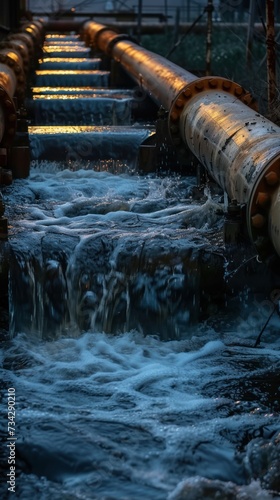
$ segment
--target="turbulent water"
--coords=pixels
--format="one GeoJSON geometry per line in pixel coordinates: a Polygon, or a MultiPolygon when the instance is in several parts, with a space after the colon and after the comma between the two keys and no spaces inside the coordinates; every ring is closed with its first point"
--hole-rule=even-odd
{"type": "Polygon", "coordinates": [[[216,255],[218,249],[208,241],[210,236],[221,228],[221,217],[217,211],[217,204],[210,198],[205,197],[203,202],[196,202],[191,196],[194,179],[172,177],[140,176],[127,173],[115,175],[108,172],[97,172],[91,169],[46,171],[57,166],[46,162],[36,166],[27,181],[15,181],[7,191],[9,202],[6,211],[15,222],[10,230],[10,288],[11,304],[10,311],[12,331],[38,332],[41,337],[53,338],[76,328],[77,332],[93,327],[110,333],[135,328],[146,333],[157,332],[163,338],[180,337],[204,303],[207,310],[209,291],[209,276],[222,279],[224,260],[223,255],[216,255]],[[205,289],[205,297],[200,297],[198,291],[199,281],[205,289]],[[218,269],[209,270],[209,262],[214,262],[218,269]]]}
{"type": "MultiPolygon", "coordinates": [[[[187,313],[180,321],[180,339],[166,342],[161,341],[162,325],[151,323],[149,336],[141,329],[125,330],[106,335],[97,327],[93,307],[87,311],[87,331],[79,331],[71,322],[51,341],[42,339],[37,330],[41,320],[29,317],[22,301],[13,312],[25,327],[13,339],[4,341],[1,362],[1,376],[3,392],[1,419],[3,477],[2,498],[8,496],[4,477],[7,473],[7,389],[12,386],[16,392],[16,432],[17,466],[16,491],[10,498],[75,499],[134,500],[145,497],[151,499],[266,499],[279,498],[279,387],[279,317],[275,314],[264,333],[260,348],[253,348],[256,338],[268,316],[268,303],[239,303],[235,316],[224,313],[214,321],[212,316],[196,325],[189,323],[187,313]]],[[[172,229],[173,239],[198,248],[205,243],[213,227],[219,228],[221,224],[214,201],[206,197],[199,204],[190,198],[192,179],[121,174],[117,176],[106,172],[57,170],[56,164],[46,163],[34,166],[29,180],[17,180],[7,191],[9,203],[7,208],[12,225],[10,239],[13,252],[26,262],[33,251],[40,261],[43,239],[60,237],[67,252],[68,237],[75,240],[73,259],[77,259],[77,252],[95,236],[106,234],[121,241],[128,235],[131,241],[139,233],[153,239],[159,232],[167,238],[172,229]]],[[[151,317],[157,313],[156,282],[149,289],[145,307],[151,317]]],[[[47,317],[64,314],[60,302],[54,304],[47,317]]],[[[119,253],[115,247],[109,257],[112,269],[119,253]]],[[[58,260],[48,260],[52,278],[58,264],[58,260]]],[[[44,337],[53,336],[56,324],[49,324],[50,332],[44,331],[44,337]]],[[[29,263],[28,278],[34,281],[35,277],[29,263]]],[[[85,285],[87,297],[92,300],[93,292],[85,285]]],[[[72,270],[83,267],[82,258],[72,270]]],[[[111,290],[108,283],[102,301],[111,290]]],[[[84,263],[90,275],[91,263],[84,263]]],[[[178,269],[177,288],[182,277],[178,269]]],[[[24,293],[28,294],[29,285],[26,281],[24,293]]],[[[62,278],[70,281],[70,271],[62,278]]],[[[162,307],[168,307],[168,294],[162,307]]],[[[40,314],[31,308],[31,315],[40,314]]]]}
{"type": "MultiPolygon", "coordinates": [[[[254,338],[243,323],[232,333],[216,332],[206,326],[194,329],[185,340],[163,343],[155,336],[144,337],[140,332],[128,332],[114,336],[92,331],[85,333],[78,339],[63,338],[53,342],[37,342],[21,334],[3,350],[1,376],[4,387],[14,387],[16,391],[16,426],[17,468],[16,491],[10,498],[75,499],[150,499],[265,499],[280,498],[274,491],[279,491],[279,353],[277,341],[279,324],[267,334],[261,350],[235,344],[254,338]]],[[[1,429],[4,437],[3,462],[8,454],[5,449],[6,415],[3,410],[1,429]]],[[[6,498],[7,487],[2,483],[2,498],[6,498]]],[[[3,400],[5,405],[7,393],[5,389],[3,400]]],[[[2,477],[8,469],[2,468],[2,477]]]]}
{"type": "MultiPolygon", "coordinates": [[[[139,145],[152,132],[140,126],[119,129],[110,127],[45,128],[34,125],[30,132],[32,167],[29,179],[15,181],[4,192],[9,228],[9,253],[10,333],[2,329],[1,376],[1,498],[56,500],[203,500],[271,500],[280,497],[279,315],[266,292],[265,272],[255,258],[235,253],[232,260],[223,250],[220,194],[194,191],[196,180],[191,177],[136,174],[136,158],[139,145]],[[11,469],[15,462],[15,492],[11,491],[11,469]],[[255,348],[256,340],[263,328],[261,343],[255,348]],[[248,272],[249,265],[256,266],[256,272],[248,272]],[[257,293],[250,291],[250,279],[257,293]]],[[[56,47],[54,38],[47,57],[69,56],[66,45],[56,47]]],[[[62,92],[59,76],[40,74],[37,79],[60,86],[54,92],[62,92]]],[[[82,49],[75,54],[81,58],[90,54],[82,49]]],[[[87,101],[85,97],[80,104],[84,112],[87,101]]],[[[49,113],[52,107],[47,101],[43,104],[49,113]]],[[[63,100],[59,112],[66,114],[63,100]]],[[[84,73],[82,79],[87,86],[88,75],[84,73]]],[[[1,266],[5,259],[4,251],[0,256],[1,266]]],[[[103,106],[97,103],[98,114],[103,106]]]]}

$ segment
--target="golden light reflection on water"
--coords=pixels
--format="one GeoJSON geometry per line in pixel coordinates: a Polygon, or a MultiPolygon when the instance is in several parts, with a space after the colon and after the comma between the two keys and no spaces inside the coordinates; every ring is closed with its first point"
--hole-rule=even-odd
{"type": "Polygon", "coordinates": [[[71,46],[75,45],[76,47],[78,44],[79,48],[80,46],[84,46],[82,43],[77,40],[73,41],[69,40],[65,41],[58,40],[60,41],[54,40],[52,41],[48,41],[47,44],[44,45],[44,47],[48,46],[52,46],[57,45],[62,46],[62,47],[67,45],[71,46]]]}
{"type": "MultiPolygon", "coordinates": [[[[46,93],[50,92],[54,93],[65,92],[78,92],[93,91],[92,87],[33,87],[32,89],[33,93],[46,93]]],[[[108,91],[108,89],[104,88],[98,88],[98,91],[102,92],[103,91],[108,91]]]]}
{"type": "Polygon", "coordinates": [[[35,95],[33,96],[33,100],[58,100],[56,99],[63,100],[67,100],[85,98],[89,97],[90,98],[95,97],[94,94],[90,95],[74,94],[69,95],[65,94],[61,95],[62,94],[41,94],[39,95],[35,95]]]}
{"type": "Polygon", "coordinates": [[[47,63],[74,63],[72,64],[83,62],[89,62],[95,61],[99,62],[101,60],[96,58],[95,59],[83,58],[70,58],[56,57],[54,58],[45,58],[40,61],[40,62],[47,63]]]}
{"type": "MultiPolygon", "coordinates": [[[[104,125],[79,125],[75,126],[71,125],[52,126],[42,125],[28,126],[28,131],[30,135],[34,134],[48,136],[46,135],[71,134],[87,133],[100,134],[115,134],[119,135],[126,134],[133,134],[137,135],[142,133],[144,129],[140,126],[138,127],[122,126],[116,125],[117,126],[104,125]]],[[[155,130],[149,127],[145,129],[146,133],[148,131],[149,135],[153,135],[155,130]]]]}
{"type": "MultiPolygon", "coordinates": [[[[47,34],[45,38],[48,39],[53,39],[53,38],[57,39],[57,38],[62,40],[63,39],[67,38],[70,35],[58,34],[47,34]]],[[[79,36],[80,35],[71,35],[71,39],[73,36],[73,38],[77,38],[78,40],[79,36]]]]}
{"type": "MultiPolygon", "coordinates": [[[[59,38],[59,40],[63,40],[65,38],[69,38],[69,35],[62,35],[59,33],[50,33],[45,36],[45,38],[48,40],[52,40],[54,38],[59,38]]],[[[77,40],[81,37],[78,35],[71,35],[71,38],[76,38],[77,40]]]]}
{"type": "Polygon", "coordinates": [[[33,98],[34,102],[36,99],[37,101],[44,100],[67,100],[67,101],[75,99],[98,99],[96,98],[103,99],[107,98],[114,99],[125,99],[132,98],[131,95],[127,94],[128,95],[120,94],[100,94],[92,92],[91,94],[76,93],[74,94],[46,94],[34,95],[33,98]]]}
{"type": "Polygon", "coordinates": [[[107,131],[112,131],[112,127],[106,126],[88,126],[83,125],[79,126],[29,126],[28,129],[29,134],[39,134],[43,135],[60,134],[74,134],[84,132],[94,132],[103,133],[107,131]]]}
{"type": "Polygon", "coordinates": [[[51,44],[58,47],[61,47],[62,43],[65,47],[65,45],[73,46],[74,43],[77,47],[86,46],[79,40],[66,40],[64,41],[60,39],[56,41],[55,40],[51,40],[46,43],[45,44],[46,47],[49,47],[50,45],[51,44]]]}
{"type": "Polygon", "coordinates": [[[76,44],[72,45],[67,45],[69,44],[61,46],[62,45],[54,45],[44,46],[44,52],[83,52],[88,53],[90,49],[76,44]]]}
{"type": "Polygon", "coordinates": [[[63,100],[67,100],[85,98],[92,98],[98,96],[95,94],[89,94],[85,95],[81,94],[69,94],[71,95],[63,94],[64,95],[58,94],[42,94],[38,95],[34,95],[33,97],[33,100],[58,100],[56,99],[63,100]]]}
{"type": "Polygon", "coordinates": [[[90,75],[97,74],[95,73],[102,75],[109,73],[105,71],[93,70],[37,70],[35,74],[39,76],[42,75],[86,75],[86,74],[90,75]]]}

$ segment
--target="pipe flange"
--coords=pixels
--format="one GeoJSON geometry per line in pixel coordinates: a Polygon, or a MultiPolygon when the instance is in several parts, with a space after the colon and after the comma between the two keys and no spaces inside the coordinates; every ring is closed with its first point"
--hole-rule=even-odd
{"type": "Polygon", "coordinates": [[[106,49],[106,56],[107,54],[110,58],[111,57],[113,49],[116,43],[120,42],[121,41],[135,41],[129,35],[125,34],[118,34],[107,44],[106,49]]]}
{"type": "Polygon", "coordinates": [[[29,23],[24,23],[21,27],[21,31],[30,35],[35,45],[39,46],[42,45],[45,36],[43,24],[39,21],[33,21],[29,23]]]}
{"type": "Polygon", "coordinates": [[[4,116],[5,128],[4,132],[0,146],[3,147],[8,147],[12,144],[16,131],[16,124],[17,120],[16,109],[13,101],[9,95],[4,88],[0,85],[0,104],[3,111],[4,116]]]}
{"type": "Polygon", "coordinates": [[[0,52],[2,48],[3,49],[11,49],[18,52],[22,60],[23,65],[25,72],[27,72],[29,64],[29,57],[27,44],[26,46],[23,41],[14,39],[13,40],[9,40],[2,42],[0,42],[0,52]]]}
{"type": "Polygon", "coordinates": [[[201,92],[210,90],[227,92],[231,94],[253,109],[257,111],[257,103],[251,94],[238,84],[230,80],[220,77],[211,76],[199,78],[191,82],[184,87],[176,97],[173,102],[170,109],[168,119],[168,126],[171,139],[175,147],[184,149],[180,133],[179,123],[181,114],[185,106],[190,100],[193,97],[201,92]]]}
{"type": "Polygon", "coordinates": [[[90,29],[88,34],[89,36],[89,40],[88,45],[93,49],[97,49],[98,47],[98,39],[101,33],[105,32],[106,31],[111,31],[111,29],[107,26],[105,26],[96,31],[93,36],[91,35],[90,31],[90,29]]]}
{"type": "Polygon", "coordinates": [[[9,35],[7,39],[7,41],[11,41],[15,40],[18,41],[22,41],[27,47],[29,55],[29,58],[32,60],[34,56],[34,45],[31,37],[28,33],[20,32],[18,33],[9,35]]]}
{"type": "Polygon", "coordinates": [[[87,21],[82,24],[80,35],[80,39],[84,42],[86,46],[91,46],[91,36],[89,28],[89,26],[92,21],[87,21]]]}
{"type": "MultiPolygon", "coordinates": [[[[25,76],[23,66],[18,63],[14,58],[9,55],[9,53],[3,50],[0,53],[0,63],[4,64],[13,70],[15,75],[17,84],[16,83],[15,95],[18,99],[20,103],[24,100],[25,92],[25,76]]],[[[11,54],[17,55],[20,61],[22,62],[20,54],[16,50],[12,49],[11,54]]]]}
{"type": "Polygon", "coordinates": [[[271,202],[273,196],[280,184],[280,157],[276,156],[267,166],[261,174],[257,182],[256,183],[247,207],[247,225],[250,237],[253,243],[261,257],[267,258],[275,253],[271,240],[269,237],[269,230],[268,225],[271,202]]]}

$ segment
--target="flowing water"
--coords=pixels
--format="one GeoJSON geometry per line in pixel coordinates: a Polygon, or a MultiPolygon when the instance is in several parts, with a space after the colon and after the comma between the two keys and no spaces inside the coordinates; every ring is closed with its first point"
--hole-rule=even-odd
{"type": "MultiPolygon", "coordinates": [[[[279,371],[280,367],[279,334],[280,319],[270,300],[259,292],[267,285],[254,255],[249,260],[261,280],[257,294],[250,290],[247,258],[235,254],[232,262],[223,250],[220,196],[206,190],[200,198],[193,196],[196,179],[179,175],[138,175],[136,154],[141,142],[152,134],[152,128],[140,123],[109,123],[101,127],[90,121],[70,127],[65,123],[56,128],[35,123],[30,128],[32,166],[29,179],[15,181],[4,191],[9,227],[10,332],[2,331],[1,374],[2,403],[1,410],[1,498],[68,500],[73,499],[114,500],[200,500],[204,499],[247,500],[280,498],[279,371]],[[14,434],[8,435],[8,403],[12,395],[16,399],[14,434]],[[16,492],[9,490],[10,461],[13,457],[13,441],[16,448],[16,492]],[[264,331],[259,346],[254,348],[256,339],[271,314],[271,319],[264,331]],[[244,276],[243,285],[238,291],[238,276],[244,276]]],[[[96,105],[101,119],[108,119],[107,97],[96,105]]],[[[89,118],[86,92],[78,104],[89,118]]],[[[59,117],[68,109],[63,100],[59,105],[59,117]]],[[[92,94],[102,95],[103,79],[92,94]]],[[[50,38],[48,46],[58,48],[56,39],[50,38]]],[[[127,107],[131,96],[126,91],[124,99],[127,107]]],[[[51,75],[47,87],[54,82],[51,75]]],[[[53,105],[44,104],[46,111],[53,105]]]]}

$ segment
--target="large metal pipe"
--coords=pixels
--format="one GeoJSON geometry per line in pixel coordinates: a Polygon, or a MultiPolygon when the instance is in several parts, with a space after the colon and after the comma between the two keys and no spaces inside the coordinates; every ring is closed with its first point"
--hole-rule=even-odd
{"type": "Polygon", "coordinates": [[[18,98],[21,103],[24,98],[25,87],[26,81],[24,70],[24,65],[23,60],[19,52],[12,48],[5,47],[0,49],[0,62],[5,65],[13,71],[16,77],[16,87],[11,95],[14,96],[14,95],[18,98]]]}
{"type": "Polygon", "coordinates": [[[0,45],[0,50],[4,48],[7,49],[13,49],[17,51],[20,55],[23,63],[23,67],[25,74],[27,74],[29,67],[30,63],[29,54],[29,50],[27,44],[22,40],[14,38],[15,39],[6,40],[1,42],[0,45]]]}
{"type": "Polygon", "coordinates": [[[108,27],[89,21],[83,27],[83,37],[88,45],[103,52],[118,61],[133,79],[147,91],[154,101],[163,106],[169,113],[169,126],[170,134],[176,146],[183,149],[187,146],[205,167],[220,186],[241,205],[246,205],[248,231],[252,241],[261,255],[268,258],[274,250],[280,256],[280,192],[280,128],[262,116],[257,112],[253,98],[239,85],[229,80],[218,77],[207,77],[199,78],[162,57],[139,46],[124,35],[118,34],[108,27]]]}
{"type": "MultiPolygon", "coordinates": [[[[198,158],[218,184],[226,191],[231,199],[236,199],[240,205],[247,205],[247,226],[252,240],[261,254],[267,255],[270,251],[270,241],[279,255],[280,244],[279,239],[280,219],[274,218],[273,230],[269,230],[270,207],[271,199],[279,186],[280,174],[280,128],[244,104],[234,96],[217,88],[210,91],[207,87],[207,82],[202,80],[203,87],[198,95],[188,95],[178,122],[181,136],[183,141],[198,158]]],[[[215,88],[215,78],[211,83],[215,88]]]]}
{"type": "Polygon", "coordinates": [[[0,62],[0,87],[5,90],[5,91],[11,98],[14,96],[17,84],[17,80],[16,75],[12,69],[7,64],[0,62]]]}
{"type": "Polygon", "coordinates": [[[15,97],[20,107],[24,99],[27,68],[34,58],[35,50],[43,41],[44,35],[44,24],[39,21],[25,24],[22,28],[22,32],[13,34],[5,41],[1,41],[0,54],[0,148],[10,147],[13,141],[15,134],[17,117],[16,112],[15,97]]]}
{"type": "Polygon", "coordinates": [[[37,45],[41,46],[43,42],[45,34],[45,27],[44,23],[38,20],[36,21],[28,22],[23,24],[21,28],[23,32],[29,34],[37,45]]]}
{"type": "Polygon", "coordinates": [[[16,124],[17,118],[14,98],[17,97],[20,105],[23,100],[25,88],[26,77],[25,73],[27,52],[28,52],[28,46],[26,42],[27,37],[31,42],[31,38],[27,35],[24,35],[23,40],[19,39],[9,40],[1,43],[0,52],[0,147],[5,148],[11,146],[16,132],[16,124]]]}
{"type": "Polygon", "coordinates": [[[97,50],[103,51],[104,53],[118,61],[135,81],[149,94],[157,104],[162,105],[167,109],[169,109],[174,99],[183,88],[189,83],[197,79],[195,76],[171,62],[162,57],[147,50],[130,40],[129,35],[118,34],[109,28],[100,24],[88,21],[83,28],[82,37],[86,44],[97,50]]]}
{"type": "MultiPolygon", "coordinates": [[[[161,56],[141,47],[136,43],[130,39],[129,35],[119,34],[114,31],[110,28],[98,23],[88,21],[83,28],[81,36],[85,43],[94,49],[99,50],[118,61],[127,72],[152,98],[156,103],[170,110],[173,104],[184,88],[190,84],[199,80],[196,76],[161,56]]],[[[247,104],[252,103],[252,99],[249,93],[236,84],[229,90],[234,93],[238,87],[238,97],[244,100],[247,104]]],[[[227,83],[225,89],[228,90],[227,83]]]]}
{"type": "Polygon", "coordinates": [[[1,106],[0,107],[0,144],[1,142],[5,132],[5,123],[4,112],[1,106]]]}
{"type": "Polygon", "coordinates": [[[16,40],[21,41],[27,46],[30,62],[33,62],[34,54],[34,43],[32,37],[26,32],[27,33],[21,32],[17,33],[14,33],[9,35],[7,39],[8,43],[10,41],[16,40]]]}
{"type": "Polygon", "coordinates": [[[8,66],[0,62],[0,148],[9,146],[12,142],[16,131],[16,111],[13,99],[17,84],[16,76],[13,70],[8,66]]]}

